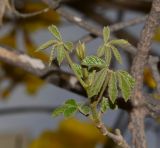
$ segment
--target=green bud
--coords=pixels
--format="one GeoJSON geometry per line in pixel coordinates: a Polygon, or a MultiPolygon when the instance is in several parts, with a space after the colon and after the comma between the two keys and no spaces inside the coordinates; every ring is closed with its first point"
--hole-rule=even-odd
{"type": "Polygon", "coordinates": [[[77,57],[81,60],[83,60],[85,56],[85,44],[80,42],[77,44],[76,51],[77,57]]]}

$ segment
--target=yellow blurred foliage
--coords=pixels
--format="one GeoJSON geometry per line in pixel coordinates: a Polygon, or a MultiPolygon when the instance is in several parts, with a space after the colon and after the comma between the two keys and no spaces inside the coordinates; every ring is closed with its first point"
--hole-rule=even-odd
{"type": "Polygon", "coordinates": [[[149,88],[154,89],[155,89],[157,84],[156,83],[155,79],[153,77],[151,69],[147,67],[145,67],[144,72],[144,82],[149,88]]]}
{"type": "Polygon", "coordinates": [[[32,142],[29,148],[80,148],[84,147],[85,148],[95,148],[97,144],[103,144],[106,142],[107,138],[101,135],[94,125],[90,123],[79,121],[76,119],[72,118],[64,120],[60,123],[59,128],[55,131],[46,131],[40,135],[40,137],[32,142]]]}
{"type": "Polygon", "coordinates": [[[158,42],[160,42],[160,27],[158,27],[155,32],[154,38],[152,39],[158,42]]]}

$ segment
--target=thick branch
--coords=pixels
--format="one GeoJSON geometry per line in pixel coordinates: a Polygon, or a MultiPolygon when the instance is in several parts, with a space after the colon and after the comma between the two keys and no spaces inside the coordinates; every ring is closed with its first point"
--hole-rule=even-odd
{"type": "Polygon", "coordinates": [[[138,50],[136,55],[133,61],[133,66],[132,64],[131,72],[136,81],[135,89],[134,89],[132,97],[131,97],[134,108],[131,112],[130,115],[131,119],[130,124],[130,126],[129,126],[132,133],[132,141],[136,148],[145,148],[146,146],[145,134],[144,127],[144,119],[146,114],[145,109],[143,106],[145,99],[144,101],[144,97],[142,93],[143,83],[143,73],[144,67],[147,62],[148,57],[151,46],[151,40],[154,34],[154,32],[159,23],[160,15],[160,0],[154,0],[153,2],[151,11],[143,29],[141,33],[140,40],[138,44],[138,50]]]}

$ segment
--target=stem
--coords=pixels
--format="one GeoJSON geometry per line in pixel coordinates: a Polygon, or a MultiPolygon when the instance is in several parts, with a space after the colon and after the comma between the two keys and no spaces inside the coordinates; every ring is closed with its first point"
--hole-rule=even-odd
{"type": "Polygon", "coordinates": [[[67,51],[65,49],[64,52],[65,50],[65,55],[70,66],[72,70],[81,84],[85,89],[87,86],[87,85],[81,78],[77,73],[74,68],[74,66],[72,60],[69,55],[67,51]]]}

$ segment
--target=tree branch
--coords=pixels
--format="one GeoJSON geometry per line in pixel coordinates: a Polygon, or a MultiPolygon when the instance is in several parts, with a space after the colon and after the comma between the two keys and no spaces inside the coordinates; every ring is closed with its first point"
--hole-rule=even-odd
{"type": "Polygon", "coordinates": [[[138,44],[138,50],[136,55],[133,61],[131,72],[136,81],[136,84],[131,99],[134,107],[130,114],[130,118],[131,116],[129,127],[132,133],[132,141],[136,148],[146,148],[146,143],[144,127],[144,119],[146,115],[146,110],[143,105],[145,101],[142,93],[143,89],[143,74],[144,66],[146,65],[149,53],[151,46],[151,40],[154,34],[154,32],[159,23],[160,15],[160,0],[153,0],[152,8],[150,13],[148,17],[144,27],[142,31],[140,36],[140,40],[138,44]]]}

